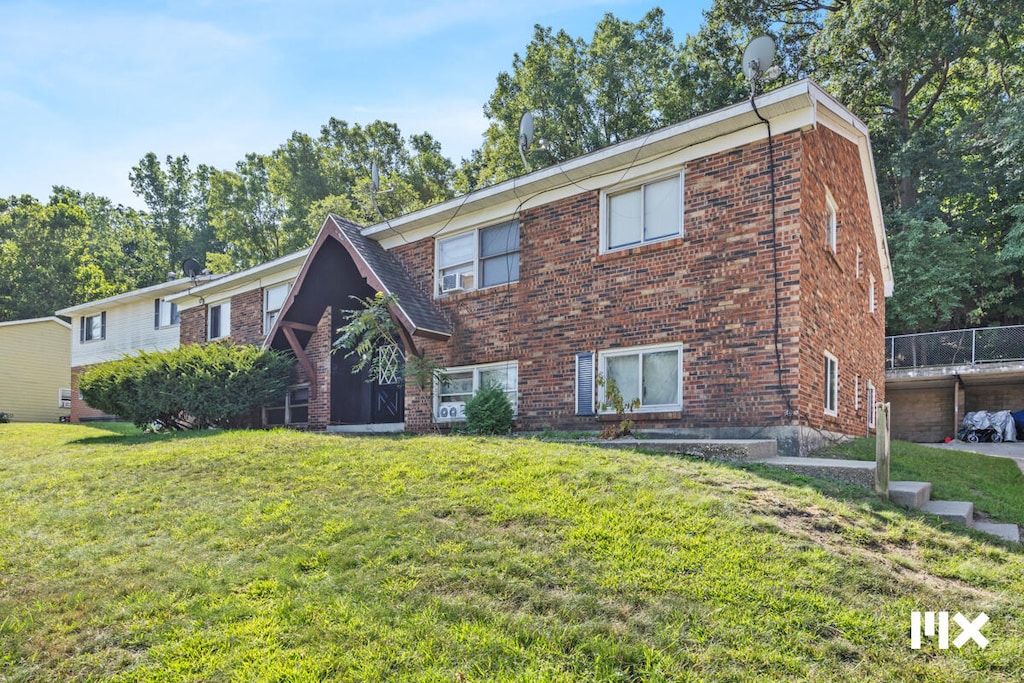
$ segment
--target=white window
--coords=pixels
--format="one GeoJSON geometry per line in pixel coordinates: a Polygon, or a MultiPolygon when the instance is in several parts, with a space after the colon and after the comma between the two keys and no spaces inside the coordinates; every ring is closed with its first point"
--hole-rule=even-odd
{"type": "Polygon", "coordinates": [[[230,300],[219,304],[209,306],[208,311],[208,340],[214,340],[230,336],[230,300]]]}
{"type": "Polygon", "coordinates": [[[602,240],[604,250],[623,248],[671,238],[682,235],[682,173],[620,191],[610,192],[604,195],[602,240]]]}
{"type": "Polygon", "coordinates": [[[867,424],[869,428],[875,428],[876,424],[876,389],[871,380],[868,380],[867,385],[867,405],[868,409],[867,424]]]}
{"type": "Polygon", "coordinates": [[[825,355],[824,370],[825,389],[824,402],[824,411],[827,415],[838,416],[838,404],[839,378],[838,359],[826,350],[825,355]]]}
{"type": "Polygon", "coordinates": [[[264,314],[263,333],[268,334],[273,326],[283,305],[289,290],[289,285],[287,283],[264,289],[264,314]]]}
{"type": "Polygon", "coordinates": [[[177,304],[168,302],[161,299],[154,299],[154,329],[180,324],[180,316],[177,304]]]}
{"type": "Polygon", "coordinates": [[[862,275],[862,249],[858,244],[856,252],[855,275],[858,280],[862,275]]]}
{"type": "Polygon", "coordinates": [[[837,253],[837,217],[838,207],[830,191],[826,188],[826,215],[825,219],[826,237],[826,242],[827,246],[833,253],[837,253]]]}
{"type": "MultiPolygon", "coordinates": [[[[614,381],[623,399],[627,404],[638,398],[640,402],[639,411],[679,410],[682,406],[682,365],[682,353],[680,345],[663,345],[617,350],[599,352],[600,370],[606,381],[614,381]]],[[[602,390],[601,403],[606,403],[606,393],[602,390]]]]}
{"type": "Polygon", "coordinates": [[[83,316],[80,320],[80,342],[84,343],[90,341],[105,339],[106,323],[106,313],[102,312],[91,316],[83,316]]]}
{"type": "Polygon", "coordinates": [[[438,241],[436,260],[437,266],[437,294],[446,294],[510,283],[519,280],[519,224],[516,219],[501,224],[464,233],[438,241]]]}
{"type": "Polygon", "coordinates": [[[875,313],[877,309],[877,304],[875,284],[875,279],[873,274],[869,276],[868,309],[870,313],[875,313]]]}
{"type": "Polygon", "coordinates": [[[286,393],[283,405],[263,408],[264,425],[281,425],[304,424],[308,422],[309,384],[291,386],[286,393]]]}
{"type": "Polygon", "coordinates": [[[854,397],[854,406],[855,410],[859,410],[861,406],[860,403],[860,374],[855,374],[854,397]]]}
{"type": "Polygon", "coordinates": [[[518,413],[518,362],[512,361],[493,364],[452,368],[445,370],[448,379],[446,383],[435,382],[434,418],[438,423],[465,420],[465,402],[483,387],[492,384],[501,387],[505,392],[513,406],[514,414],[518,413]]]}
{"type": "Polygon", "coordinates": [[[71,406],[72,393],[70,388],[61,388],[59,390],[58,407],[63,408],[70,408],[71,406]]]}

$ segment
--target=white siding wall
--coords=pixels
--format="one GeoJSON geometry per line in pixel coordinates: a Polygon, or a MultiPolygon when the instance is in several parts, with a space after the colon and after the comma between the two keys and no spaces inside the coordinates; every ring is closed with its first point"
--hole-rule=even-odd
{"type": "Polygon", "coordinates": [[[106,310],[106,339],[80,342],[81,315],[75,315],[72,320],[71,343],[71,367],[84,366],[116,359],[141,351],[149,351],[173,349],[179,345],[179,324],[154,329],[154,304],[152,299],[115,304],[106,310]]]}

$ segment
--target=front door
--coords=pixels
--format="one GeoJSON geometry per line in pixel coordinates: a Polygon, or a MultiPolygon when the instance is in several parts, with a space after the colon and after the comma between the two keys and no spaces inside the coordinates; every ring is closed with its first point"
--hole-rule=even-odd
{"type": "Polygon", "coordinates": [[[377,350],[380,370],[377,382],[373,384],[371,392],[371,422],[375,424],[380,423],[399,423],[404,421],[404,378],[402,356],[398,346],[384,346],[377,350]]]}

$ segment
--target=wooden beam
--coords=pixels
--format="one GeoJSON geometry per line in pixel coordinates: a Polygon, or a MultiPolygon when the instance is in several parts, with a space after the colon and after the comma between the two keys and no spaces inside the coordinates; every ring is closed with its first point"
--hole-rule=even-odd
{"type": "Polygon", "coordinates": [[[281,328],[288,328],[294,330],[304,331],[314,333],[318,330],[317,326],[293,321],[281,321],[281,328]]]}
{"type": "Polygon", "coordinates": [[[309,388],[310,400],[315,399],[317,394],[317,378],[315,368],[305,351],[300,344],[294,332],[290,327],[282,326],[282,330],[300,364],[306,372],[310,383],[309,388]]]}

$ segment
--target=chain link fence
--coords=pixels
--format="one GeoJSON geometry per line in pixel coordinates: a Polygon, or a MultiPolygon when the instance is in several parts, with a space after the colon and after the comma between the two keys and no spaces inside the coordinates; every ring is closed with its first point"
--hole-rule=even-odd
{"type": "Polygon", "coordinates": [[[886,368],[898,369],[1024,360],[1024,325],[958,330],[886,337],[886,368]]]}

